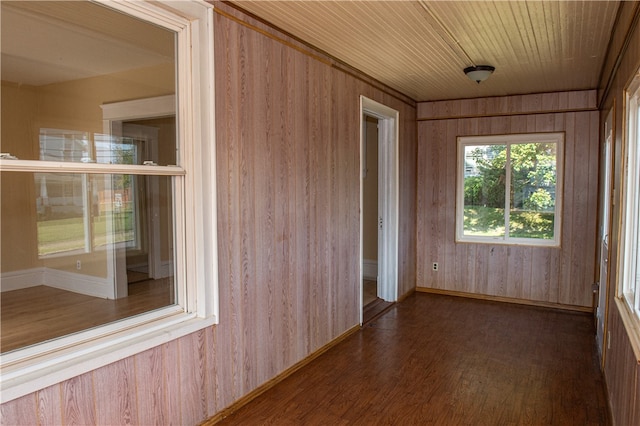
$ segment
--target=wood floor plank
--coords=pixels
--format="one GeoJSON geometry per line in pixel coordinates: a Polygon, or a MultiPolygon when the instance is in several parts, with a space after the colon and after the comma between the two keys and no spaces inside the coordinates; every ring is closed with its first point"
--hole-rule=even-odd
{"type": "Polygon", "coordinates": [[[167,278],[156,280],[147,280],[129,285],[129,296],[115,300],[89,296],[46,286],[36,286],[18,290],[3,292],[1,297],[0,348],[3,353],[112,322],[175,303],[172,279],[167,278]]]}
{"type": "Polygon", "coordinates": [[[288,378],[218,423],[219,425],[256,424],[432,424],[606,425],[610,423],[603,382],[597,359],[592,320],[588,314],[432,294],[417,293],[392,307],[389,311],[288,378]]]}

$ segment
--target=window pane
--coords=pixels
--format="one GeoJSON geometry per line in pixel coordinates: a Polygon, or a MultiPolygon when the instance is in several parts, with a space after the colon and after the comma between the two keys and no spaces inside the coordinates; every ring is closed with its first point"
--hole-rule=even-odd
{"type": "MultiPolygon", "coordinates": [[[[124,136],[122,127],[118,122],[110,129],[105,129],[103,123],[103,106],[117,102],[144,99],[176,94],[175,33],[91,2],[49,1],[1,1],[1,19],[2,59],[1,63],[2,151],[24,160],[79,162],[98,162],[97,155],[123,148],[118,141],[106,140],[114,145],[106,144],[102,133],[124,136]]],[[[163,162],[163,157],[149,158],[139,157],[140,162],[148,160],[164,165],[175,164],[176,136],[170,139],[153,142],[172,154],[173,162],[163,162]]],[[[144,116],[134,110],[134,117],[144,116]]]]}
{"type": "Polygon", "coordinates": [[[86,183],[86,175],[43,173],[36,173],[34,177],[35,185],[38,246],[38,256],[44,256],[63,253],[82,253],[89,250],[86,246],[88,235],[85,231],[86,183]]]}
{"type": "Polygon", "coordinates": [[[174,249],[172,176],[147,176],[56,173],[1,172],[0,212],[2,219],[1,250],[2,278],[0,284],[2,292],[0,347],[5,352],[105,324],[176,303],[174,276],[174,249]]]}
{"type": "Polygon", "coordinates": [[[464,235],[496,237],[503,237],[505,233],[504,208],[505,208],[506,152],[506,145],[466,145],[464,151],[464,235]]]}
{"type": "Polygon", "coordinates": [[[511,177],[510,194],[509,237],[520,238],[554,239],[554,220],[556,189],[556,143],[526,143],[511,145],[510,160],[511,177]]]}
{"type": "Polygon", "coordinates": [[[91,160],[90,138],[90,134],[87,132],[68,130],[41,128],[40,131],[39,143],[40,153],[39,159],[45,161],[84,162],[91,160]]]}
{"type": "MultiPolygon", "coordinates": [[[[84,330],[176,303],[174,277],[174,202],[172,177],[67,173],[61,163],[61,173],[2,172],[0,269],[2,298],[0,351],[4,352],[84,330]]],[[[141,164],[148,162],[158,165],[178,164],[175,109],[176,87],[176,33],[92,2],[43,2],[1,1],[0,8],[2,51],[1,72],[1,148],[19,159],[62,163],[141,164]],[[113,107],[128,102],[124,112],[113,107]]]]}

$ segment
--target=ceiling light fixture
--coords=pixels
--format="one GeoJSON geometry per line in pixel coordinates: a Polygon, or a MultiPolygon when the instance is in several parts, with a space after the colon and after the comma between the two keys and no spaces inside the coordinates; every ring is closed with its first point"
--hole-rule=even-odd
{"type": "Polygon", "coordinates": [[[468,67],[464,69],[464,73],[473,81],[475,81],[479,84],[481,82],[485,80],[495,71],[495,67],[488,65],[480,65],[468,67]]]}

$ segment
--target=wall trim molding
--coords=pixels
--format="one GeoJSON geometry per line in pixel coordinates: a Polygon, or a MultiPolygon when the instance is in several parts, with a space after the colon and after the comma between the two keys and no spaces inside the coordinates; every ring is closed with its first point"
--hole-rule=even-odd
{"type": "Polygon", "coordinates": [[[505,117],[529,115],[536,115],[598,111],[597,89],[554,92],[466,99],[421,102],[417,103],[417,122],[459,119],[505,117]]]}
{"type": "MultiPolygon", "coordinates": [[[[161,266],[160,270],[161,276],[153,278],[155,279],[165,278],[173,275],[173,261],[169,260],[164,260],[161,262],[161,266]]],[[[128,265],[126,269],[138,272],[148,274],[149,272],[149,267],[148,263],[138,263],[140,264],[128,265]]]]}
{"type": "Polygon", "coordinates": [[[44,275],[44,285],[51,287],[69,291],[90,296],[105,298],[112,298],[112,289],[113,285],[109,282],[108,278],[96,277],[88,275],[65,271],[48,268],[45,268],[44,275]]]}
{"type": "Polygon", "coordinates": [[[464,119],[481,118],[504,117],[521,116],[542,115],[551,114],[574,113],[599,111],[599,109],[595,107],[586,107],[584,108],[578,108],[558,110],[544,110],[528,112],[509,112],[481,114],[456,115],[428,118],[418,118],[417,122],[430,121],[451,120],[464,119]]]}
{"type": "Polygon", "coordinates": [[[0,273],[1,288],[1,292],[23,289],[41,285],[45,285],[45,274],[46,268],[42,267],[36,267],[38,268],[33,268],[15,271],[6,272],[0,273]]]}
{"type": "Polygon", "coordinates": [[[110,294],[109,289],[112,287],[107,278],[98,277],[44,267],[39,267],[23,270],[0,273],[1,287],[2,292],[29,288],[42,285],[96,297],[108,298],[110,294]]]}
{"type": "Polygon", "coordinates": [[[587,313],[592,313],[593,308],[589,307],[562,304],[513,298],[501,296],[496,296],[447,290],[423,287],[416,287],[416,292],[423,293],[428,293],[470,298],[491,301],[525,305],[563,310],[587,313]]]}
{"type": "Polygon", "coordinates": [[[235,412],[259,396],[275,386],[335,346],[361,329],[361,325],[355,325],[336,338],[332,340],[309,355],[247,394],[236,401],[226,408],[218,412],[217,414],[201,423],[200,426],[212,426],[221,420],[235,412]]]}

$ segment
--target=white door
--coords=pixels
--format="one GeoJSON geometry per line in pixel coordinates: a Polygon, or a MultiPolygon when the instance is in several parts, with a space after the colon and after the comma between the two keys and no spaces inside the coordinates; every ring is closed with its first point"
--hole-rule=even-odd
{"type": "Polygon", "coordinates": [[[613,133],[612,126],[612,112],[609,112],[605,124],[604,143],[603,152],[604,179],[602,193],[602,202],[599,227],[600,231],[600,235],[599,239],[600,243],[600,271],[598,283],[598,304],[596,310],[596,317],[597,325],[596,334],[597,344],[602,364],[604,361],[604,357],[606,349],[604,345],[605,337],[605,329],[607,309],[607,287],[609,271],[608,259],[609,255],[610,210],[611,208],[611,192],[612,178],[611,174],[612,146],[613,133]]]}

